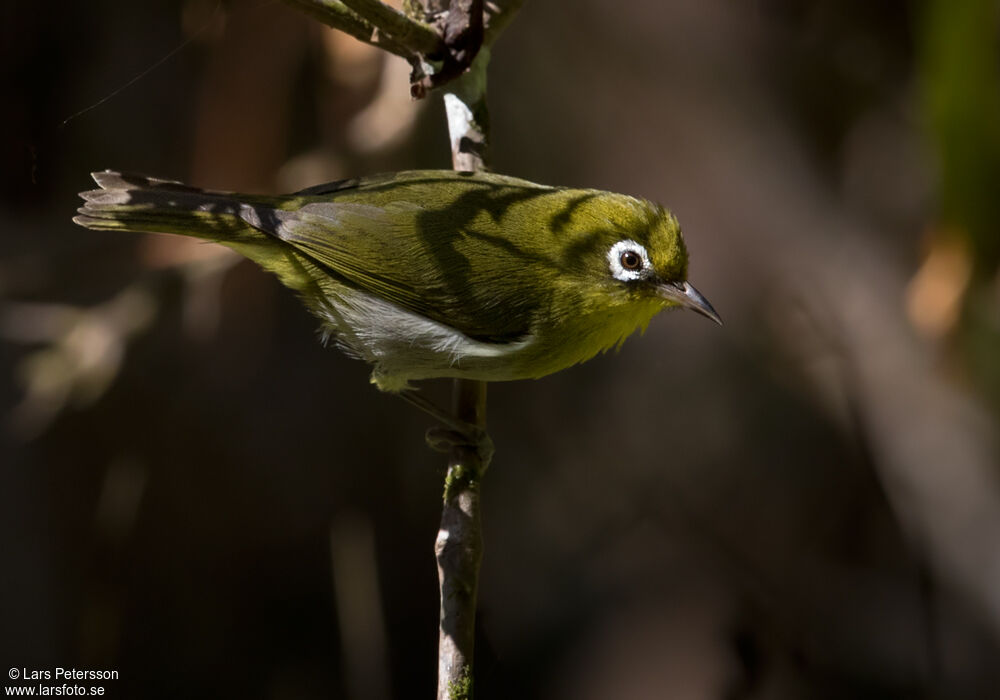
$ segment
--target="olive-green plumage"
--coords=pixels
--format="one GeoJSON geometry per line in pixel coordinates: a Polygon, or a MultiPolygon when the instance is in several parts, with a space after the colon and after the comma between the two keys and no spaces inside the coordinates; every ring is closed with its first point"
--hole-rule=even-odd
{"type": "Polygon", "coordinates": [[[80,194],[86,201],[74,221],[89,228],[180,234],[212,240],[233,248],[275,273],[300,296],[346,350],[374,364],[373,379],[383,390],[399,391],[411,380],[442,376],[497,380],[539,377],[563,369],[619,344],[664,308],[684,305],[719,320],[707,302],[687,282],[687,254],[677,220],[661,207],[633,197],[594,190],[554,188],[496,174],[417,171],[332,183],[285,196],[262,196],[204,191],[175,183],[107,171],[93,174],[101,189],[80,194]]]}

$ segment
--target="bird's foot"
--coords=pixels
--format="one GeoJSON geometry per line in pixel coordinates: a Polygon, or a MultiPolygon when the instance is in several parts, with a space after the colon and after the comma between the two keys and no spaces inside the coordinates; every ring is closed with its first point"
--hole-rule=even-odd
{"type": "Polygon", "coordinates": [[[481,465],[480,471],[485,473],[494,453],[494,444],[485,429],[477,425],[460,420],[450,413],[440,408],[413,390],[405,390],[396,394],[416,407],[438,420],[444,427],[430,428],[425,435],[428,446],[437,451],[450,452],[456,448],[471,450],[478,456],[481,465]]]}
{"type": "Polygon", "coordinates": [[[481,465],[481,471],[485,472],[495,451],[494,444],[488,433],[481,427],[455,420],[455,426],[444,428],[437,427],[428,429],[425,435],[426,442],[431,449],[447,453],[457,448],[470,450],[476,453],[481,465]]]}

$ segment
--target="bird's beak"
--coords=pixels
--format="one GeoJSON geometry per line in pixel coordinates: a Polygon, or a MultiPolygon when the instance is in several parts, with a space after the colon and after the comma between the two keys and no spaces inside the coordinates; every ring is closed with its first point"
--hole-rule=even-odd
{"type": "Polygon", "coordinates": [[[660,284],[657,288],[661,296],[681,306],[692,310],[712,320],[722,326],[722,320],[707,299],[690,284],[686,282],[672,282],[660,284]]]}

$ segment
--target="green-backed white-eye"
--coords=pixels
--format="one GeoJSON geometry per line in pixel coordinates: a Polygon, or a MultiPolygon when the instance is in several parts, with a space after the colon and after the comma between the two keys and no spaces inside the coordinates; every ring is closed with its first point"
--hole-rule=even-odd
{"type": "Polygon", "coordinates": [[[436,377],[454,377],[494,381],[541,377],[574,365],[623,342],[634,330],[645,328],[655,314],[670,307],[687,307],[719,322],[712,305],[687,282],[687,253],[678,222],[666,209],[641,199],[603,191],[550,187],[492,173],[413,171],[319,185],[285,197],[204,191],[173,182],[106,171],[92,175],[101,189],[82,193],[85,202],[74,222],[89,228],[181,234],[226,244],[279,276],[323,322],[324,331],[346,351],[373,364],[372,381],[382,390],[401,391],[410,381],[436,377]]]}

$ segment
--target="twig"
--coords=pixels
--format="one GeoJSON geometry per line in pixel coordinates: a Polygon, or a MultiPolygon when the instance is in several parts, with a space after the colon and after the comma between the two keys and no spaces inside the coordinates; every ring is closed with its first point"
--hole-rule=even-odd
{"type": "Polygon", "coordinates": [[[435,29],[412,18],[378,0],[342,0],[343,4],[363,19],[368,21],[416,54],[431,57],[445,54],[445,45],[441,37],[435,29]]]}
{"type": "Polygon", "coordinates": [[[328,26],[346,33],[361,41],[372,45],[413,62],[415,58],[414,52],[375,25],[361,17],[339,0],[282,0],[287,4],[302,11],[328,26]]]}
{"type": "MultiPolygon", "coordinates": [[[[441,596],[440,604],[438,700],[463,700],[471,696],[475,622],[479,570],[483,550],[480,508],[480,483],[487,466],[477,451],[459,447],[454,450],[448,465],[440,529],[435,544],[441,596]]],[[[485,46],[477,56],[470,70],[453,83],[444,97],[451,143],[454,169],[464,171],[482,170],[486,167],[489,123],[486,102],[486,71],[490,55],[485,46]]],[[[486,382],[455,379],[453,391],[453,408],[457,418],[486,430],[486,382]]]]}
{"type": "Polygon", "coordinates": [[[418,99],[425,97],[429,91],[447,84],[461,76],[472,67],[481,49],[490,45],[513,17],[524,0],[407,0],[404,4],[405,12],[401,12],[378,0],[282,0],[288,4],[308,14],[326,25],[344,32],[362,41],[404,58],[411,64],[411,95],[418,99]]]}
{"type": "Polygon", "coordinates": [[[483,44],[484,28],[484,15],[483,0],[426,0],[423,6],[412,1],[407,7],[407,11],[411,16],[418,15],[433,19],[435,28],[443,43],[445,52],[433,55],[426,55],[411,77],[411,95],[417,99],[423,98],[429,90],[449,83],[469,69],[483,44]]]}
{"type": "MultiPolygon", "coordinates": [[[[440,604],[437,700],[465,700],[471,696],[478,579],[483,550],[480,502],[480,482],[487,466],[476,451],[465,447],[456,447],[449,461],[444,493],[441,522],[435,545],[440,588],[440,604]]],[[[485,429],[486,397],[486,382],[455,379],[453,408],[458,418],[485,429]]]]}
{"type": "Polygon", "coordinates": [[[488,153],[489,116],[486,101],[486,71],[490,57],[490,50],[483,46],[470,68],[462,77],[451,84],[444,96],[452,152],[453,168],[460,171],[475,171],[487,169],[488,153]]]}

